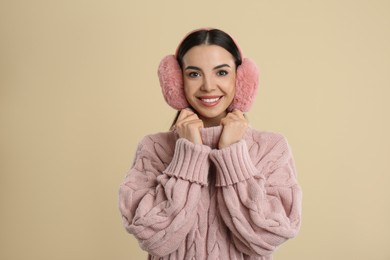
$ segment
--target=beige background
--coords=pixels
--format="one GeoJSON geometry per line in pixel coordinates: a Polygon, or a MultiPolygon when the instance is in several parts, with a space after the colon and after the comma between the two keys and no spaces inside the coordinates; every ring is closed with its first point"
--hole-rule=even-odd
{"type": "Polygon", "coordinates": [[[281,132],[288,138],[294,153],[304,196],[302,229],[298,237],[288,242],[275,253],[275,260],[369,259],[390,260],[389,118],[390,68],[390,1],[308,1],[200,1],[98,1],[86,0],[54,1],[0,0],[0,259],[24,260],[113,259],[146,259],[134,238],[124,231],[117,206],[118,187],[131,164],[137,143],[144,134],[167,130],[175,112],[163,102],[156,74],[156,67],[162,57],[173,52],[185,33],[198,27],[209,26],[224,29],[236,38],[246,54],[257,62],[261,70],[261,88],[255,105],[248,115],[253,127],[262,130],[281,132]]]}

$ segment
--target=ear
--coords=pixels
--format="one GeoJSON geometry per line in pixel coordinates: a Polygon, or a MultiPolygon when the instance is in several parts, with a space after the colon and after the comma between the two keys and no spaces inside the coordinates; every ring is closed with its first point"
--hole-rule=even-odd
{"type": "Polygon", "coordinates": [[[237,68],[236,79],[236,83],[235,96],[231,104],[228,109],[229,112],[235,109],[238,109],[243,112],[248,112],[254,101],[257,94],[259,78],[259,72],[256,64],[251,60],[247,58],[244,58],[241,65],[237,68]]]}
{"type": "Polygon", "coordinates": [[[173,108],[177,110],[181,110],[190,106],[185,98],[183,80],[182,76],[182,72],[175,56],[173,55],[168,55],[162,59],[159,65],[158,70],[158,75],[160,84],[165,101],[173,108]]]}

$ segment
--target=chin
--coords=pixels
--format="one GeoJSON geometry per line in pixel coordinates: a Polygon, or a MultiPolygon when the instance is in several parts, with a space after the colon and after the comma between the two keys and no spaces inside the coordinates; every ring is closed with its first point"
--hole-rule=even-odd
{"type": "Polygon", "coordinates": [[[221,110],[223,111],[200,111],[200,113],[199,113],[203,118],[212,120],[213,119],[221,118],[225,117],[226,113],[227,113],[226,110],[221,110]]]}

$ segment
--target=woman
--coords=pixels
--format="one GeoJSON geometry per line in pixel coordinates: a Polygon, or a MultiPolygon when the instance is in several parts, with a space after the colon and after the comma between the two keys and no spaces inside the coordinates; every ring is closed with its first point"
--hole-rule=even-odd
{"type": "Polygon", "coordinates": [[[119,206],[125,228],[138,239],[141,248],[149,253],[149,259],[272,259],[272,252],[286,240],[297,235],[300,226],[301,210],[301,190],[297,182],[293,158],[286,139],[280,134],[257,131],[249,127],[243,112],[248,111],[256,93],[258,76],[255,64],[247,59],[243,59],[241,51],[233,39],[225,32],[215,29],[199,29],[188,34],[178,47],[175,55],[168,56],[162,60],[158,73],[164,96],[168,104],[179,111],[171,131],[147,136],[140,142],[133,165],[120,188],[119,197],[119,206]]]}

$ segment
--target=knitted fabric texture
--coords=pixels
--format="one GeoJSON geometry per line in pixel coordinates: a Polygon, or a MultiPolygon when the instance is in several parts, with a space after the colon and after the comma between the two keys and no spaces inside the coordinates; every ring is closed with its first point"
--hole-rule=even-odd
{"type": "Polygon", "coordinates": [[[125,229],[137,238],[142,249],[149,253],[149,259],[217,259],[224,260],[235,259],[270,260],[274,251],[285,241],[296,236],[299,230],[301,221],[301,189],[297,182],[294,162],[288,143],[282,135],[268,132],[261,132],[248,128],[242,140],[220,150],[216,148],[223,126],[201,129],[203,144],[194,144],[185,139],[179,138],[175,132],[162,133],[146,136],[139,144],[134,162],[119,190],[119,207],[125,229]]]}

